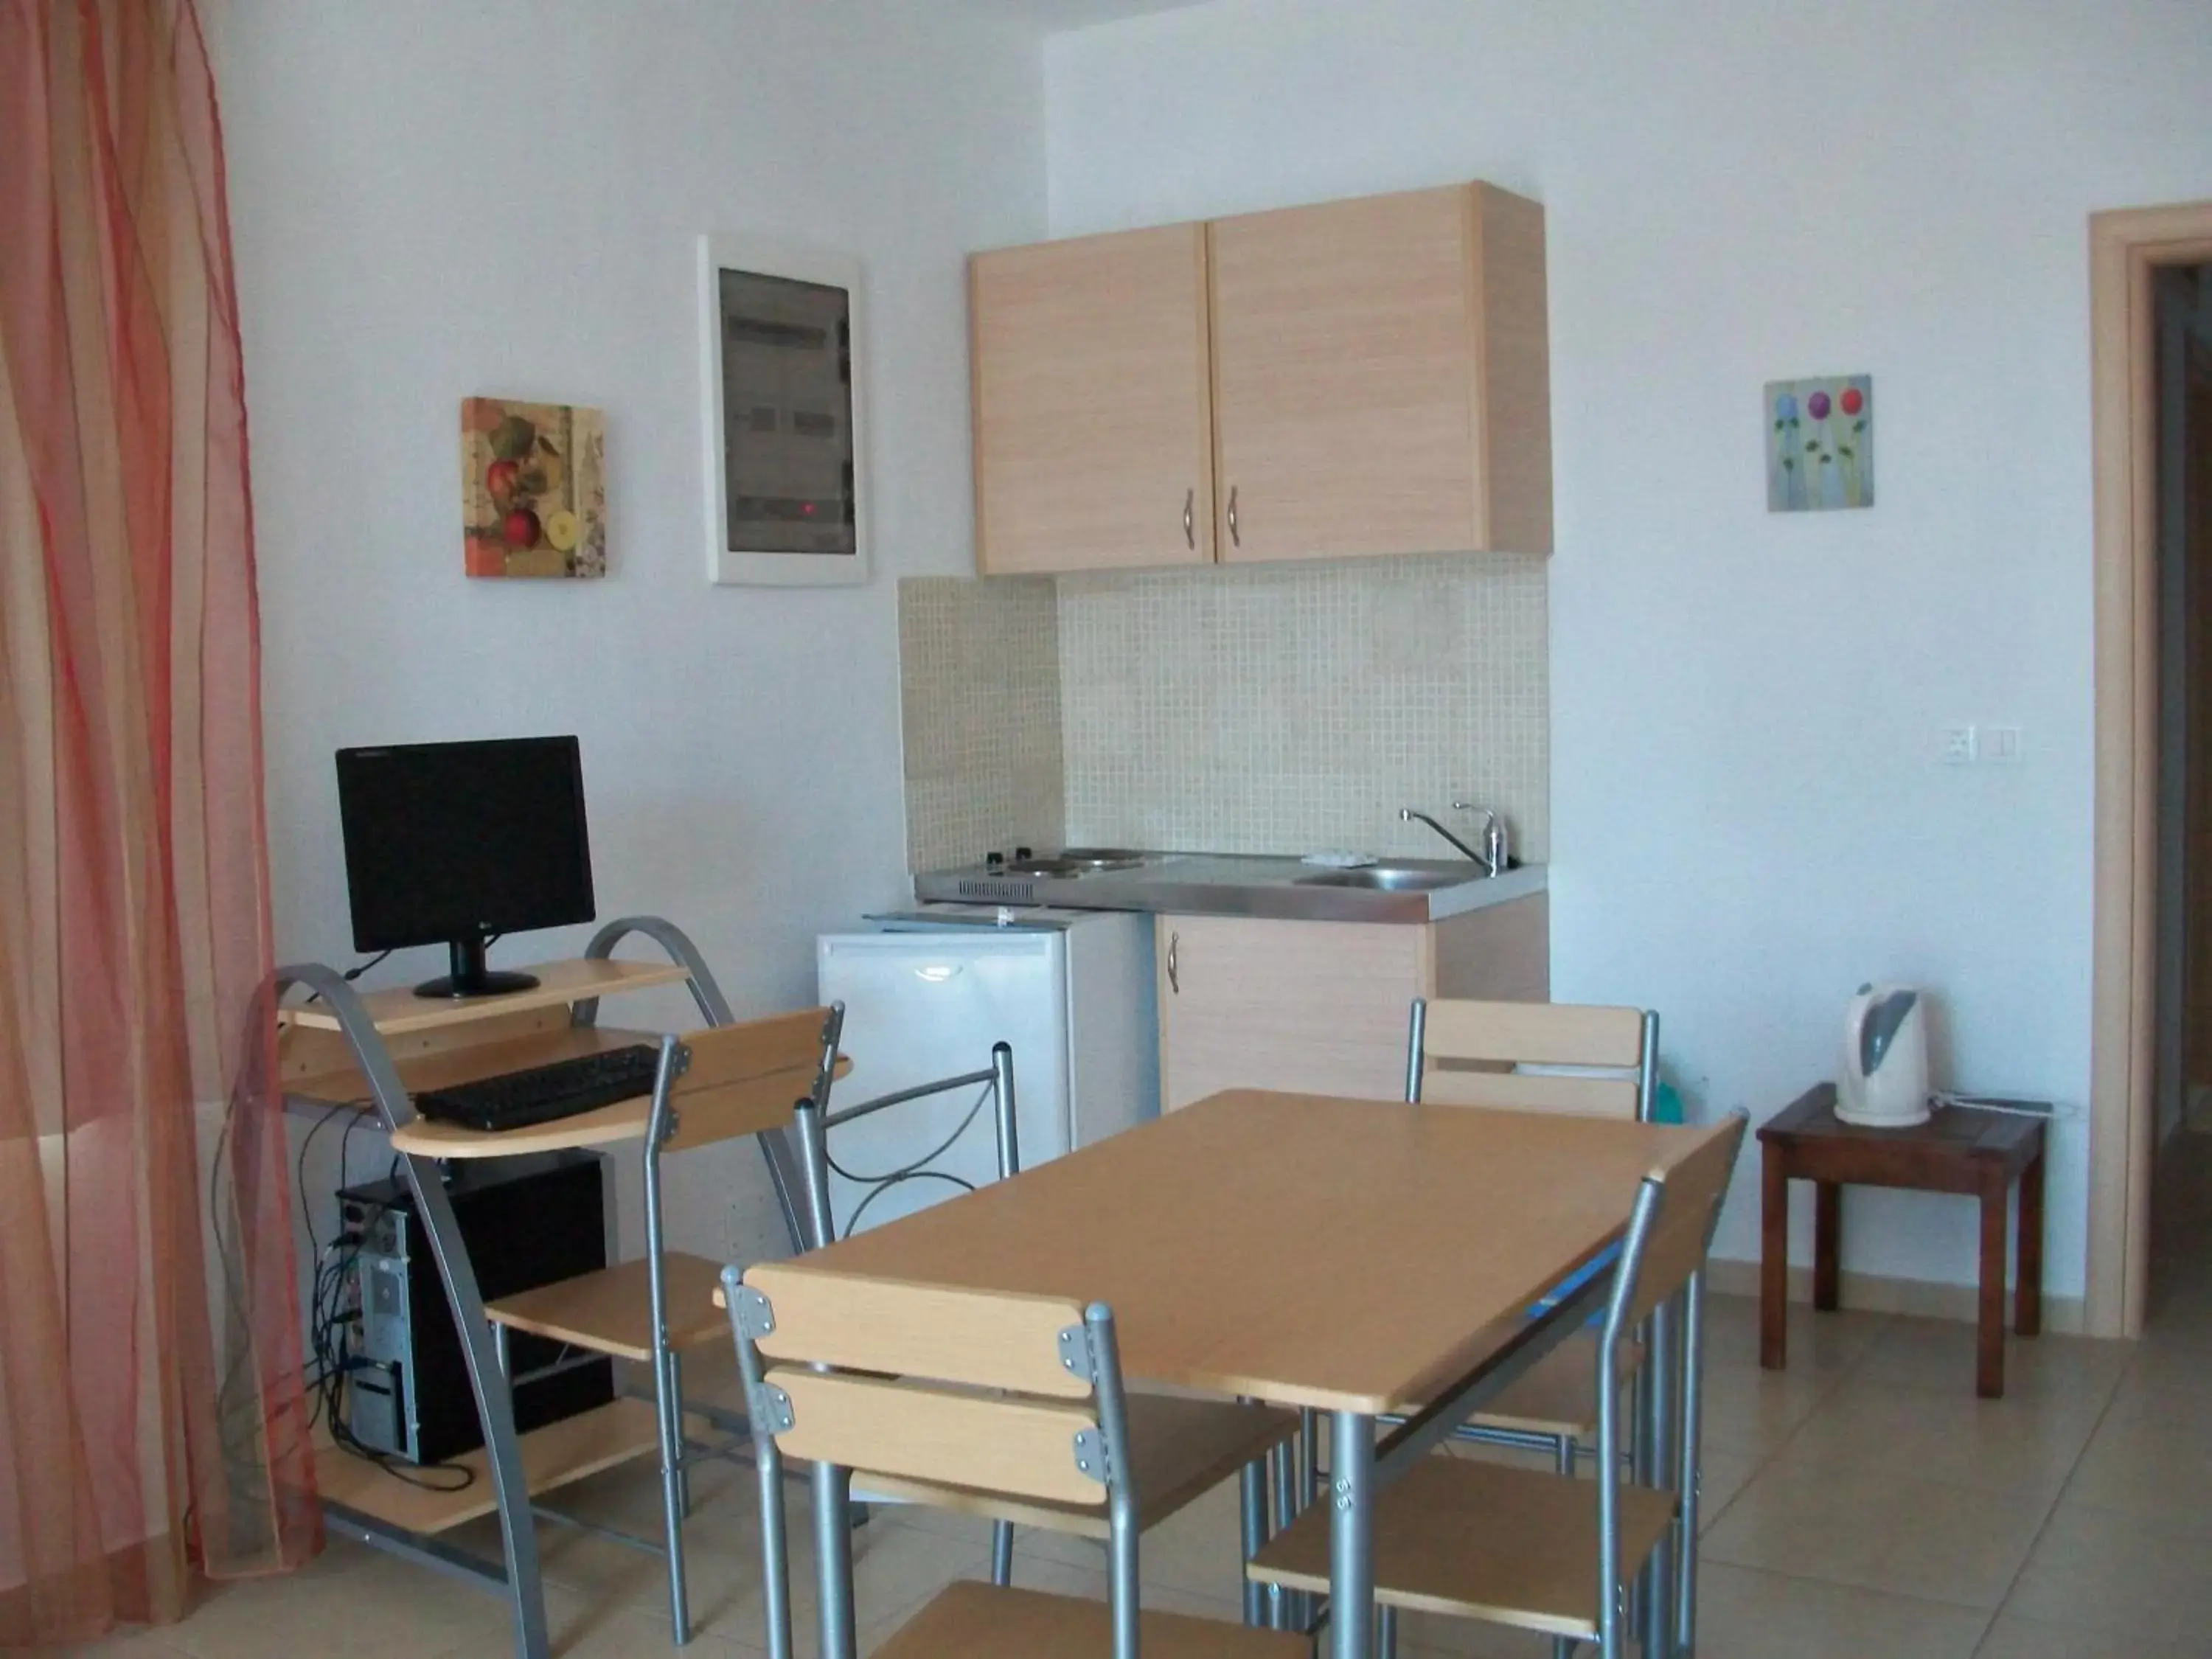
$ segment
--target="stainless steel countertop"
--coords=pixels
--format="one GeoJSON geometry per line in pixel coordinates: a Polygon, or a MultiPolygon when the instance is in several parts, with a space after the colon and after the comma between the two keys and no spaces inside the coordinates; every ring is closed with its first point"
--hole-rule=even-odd
{"type": "Polygon", "coordinates": [[[1427,923],[1534,895],[1547,889],[1546,866],[1519,866],[1495,878],[1463,861],[1387,858],[1384,866],[1466,878],[1428,890],[1382,890],[1316,884],[1310,878],[1331,873],[1294,857],[1193,853],[1147,853],[1139,867],[1066,876],[1010,874],[979,865],[916,875],[914,882],[917,900],[1315,921],[1427,923]]]}

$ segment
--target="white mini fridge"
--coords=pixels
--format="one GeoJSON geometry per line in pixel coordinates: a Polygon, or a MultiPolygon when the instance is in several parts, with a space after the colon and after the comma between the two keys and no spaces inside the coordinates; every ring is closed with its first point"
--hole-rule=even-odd
{"type": "MultiPolygon", "coordinates": [[[[821,936],[817,941],[818,996],[846,1005],[842,1045],[853,1069],[832,1091],[832,1112],[938,1078],[988,1070],[994,1042],[1012,1048],[1019,1161],[1027,1169],[1158,1115],[1159,1101],[1152,918],[1136,913],[939,905],[871,920],[867,931],[821,936]]],[[[892,1107],[830,1131],[831,1207],[839,1234],[872,1228],[997,1178],[997,1142],[987,1093],[973,1086],[892,1107]],[[872,1193],[867,1183],[924,1161],[928,1171],[872,1193]]]]}

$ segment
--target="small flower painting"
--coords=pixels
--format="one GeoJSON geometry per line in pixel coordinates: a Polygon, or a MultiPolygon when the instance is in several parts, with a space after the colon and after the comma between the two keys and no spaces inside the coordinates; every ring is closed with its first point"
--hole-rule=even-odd
{"type": "Polygon", "coordinates": [[[462,402],[461,446],[465,571],[470,577],[599,578],[605,574],[605,415],[598,409],[471,398],[462,402]]]}
{"type": "Polygon", "coordinates": [[[1874,504],[1872,377],[1856,375],[1767,383],[1765,390],[1769,511],[1787,512],[1864,507],[1874,504]]]}

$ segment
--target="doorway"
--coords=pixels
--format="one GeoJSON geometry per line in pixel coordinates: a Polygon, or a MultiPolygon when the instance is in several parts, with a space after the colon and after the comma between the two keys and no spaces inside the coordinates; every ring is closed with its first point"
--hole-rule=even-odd
{"type": "Polygon", "coordinates": [[[2154,273],[2159,780],[2153,1133],[2147,1312],[2154,1319],[2165,1303],[2192,1293],[2212,1249],[2212,264],[2166,266],[2154,273]]]}
{"type": "MultiPolygon", "coordinates": [[[[2161,277],[2174,270],[2212,264],[2212,202],[2095,214],[2090,223],[2094,510],[2095,763],[2092,1051],[2087,1331],[2095,1336],[2139,1334],[2149,1298],[2154,1184],[2160,1133],[2160,1035],[2170,1031],[2168,1074],[2186,1065],[2186,1048],[2172,1048],[2183,1026],[2159,1022],[2160,947],[2177,948],[2172,926],[2160,929],[2160,722],[2162,656],[2171,667],[2174,648],[2161,651],[2159,324],[2161,277]]],[[[2185,975],[2166,973],[2168,1012],[2189,995],[2185,975]]]]}

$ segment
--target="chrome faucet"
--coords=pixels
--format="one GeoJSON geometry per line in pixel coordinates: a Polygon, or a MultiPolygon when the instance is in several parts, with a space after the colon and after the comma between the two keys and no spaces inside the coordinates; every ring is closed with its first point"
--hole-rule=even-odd
{"type": "Polygon", "coordinates": [[[1456,800],[1451,806],[1455,811],[1480,811],[1485,816],[1481,850],[1478,851],[1431,815],[1409,806],[1401,808],[1401,822],[1419,822],[1426,824],[1467,858],[1484,866],[1486,873],[1492,877],[1504,873],[1510,865],[1509,837],[1505,820],[1497,811],[1456,800]]]}

